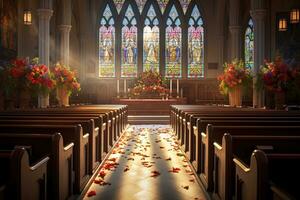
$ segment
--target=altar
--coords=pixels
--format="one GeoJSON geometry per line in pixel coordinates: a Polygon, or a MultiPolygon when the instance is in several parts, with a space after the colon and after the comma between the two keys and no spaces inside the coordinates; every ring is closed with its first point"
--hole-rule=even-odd
{"type": "Polygon", "coordinates": [[[169,115],[170,113],[170,105],[175,105],[184,104],[188,103],[186,98],[178,98],[164,99],[166,100],[160,99],[136,99],[120,98],[116,98],[114,99],[113,100],[113,104],[119,104],[128,105],[129,116],[130,115],[169,115]]]}

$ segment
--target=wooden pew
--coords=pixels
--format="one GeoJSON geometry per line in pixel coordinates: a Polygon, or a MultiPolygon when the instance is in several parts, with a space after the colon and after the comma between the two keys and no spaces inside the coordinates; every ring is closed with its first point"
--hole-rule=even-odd
{"type": "Polygon", "coordinates": [[[61,133],[63,137],[65,145],[70,143],[74,143],[74,148],[73,155],[75,176],[74,191],[75,193],[79,193],[83,189],[90,177],[88,172],[89,166],[89,155],[88,151],[89,147],[89,134],[84,134],[81,125],[40,125],[20,124],[16,124],[6,125],[0,124],[0,133],[10,133],[29,134],[33,133],[46,134],[53,134],[57,132],[61,133]]]}
{"type": "MultiPolygon", "coordinates": [[[[118,120],[121,121],[119,122],[115,120],[120,118],[115,115],[115,110],[112,109],[114,108],[106,107],[101,108],[95,107],[87,107],[57,108],[40,109],[32,110],[21,110],[23,111],[17,114],[24,115],[32,115],[36,114],[41,115],[47,115],[47,116],[51,114],[58,115],[68,115],[89,114],[87,115],[96,114],[104,114],[108,116],[106,123],[107,125],[106,129],[110,132],[106,134],[108,138],[109,142],[108,149],[107,151],[111,148],[114,142],[120,134],[120,131],[123,131],[122,127],[126,127],[120,122],[125,121],[126,120],[118,120]]],[[[15,113],[13,112],[6,112],[2,114],[6,116],[9,115],[15,115],[15,113]]]]}
{"type": "Polygon", "coordinates": [[[202,138],[200,152],[201,153],[200,160],[200,178],[203,183],[205,187],[208,191],[212,191],[213,187],[213,170],[214,148],[213,143],[216,142],[221,143],[222,137],[225,133],[229,133],[232,135],[270,135],[274,136],[278,135],[282,135],[283,132],[287,132],[290,135],[300,136],[300,126],[218,126],[208,125],[207,127],[206,134],[201,132],[202,138]]]}
{"type": "Polygon", "coordinates": [[[189,148],[188,152],[189,154],[189,158],[197,171],[201,170],[200,169],[200,162],[201,157],[200,150],[202,148],[202,135],[206,136],[206,128],[208,124],[212,124],[214,126],[269,126],[273,126],[274,124],[277,126],[297,126],[300,122],[300,118],[293,118],[285,117],[287,118],[271,117],[262,117],[258,116],[256,117],[205,117],[197,119],[197,127],[193,127],[194,130],[192,135],[189,136],[189,148]]]}
{"type": "Polygon", "coordinates": [[[185,115],[185,120],[182,120],[182,123],[180,123],[181,128],[179,130],[179,136],[182,140],[182,144],[185,144],[185,149],[187,152],[189,145],[190,136],[193,136],[193,126],[197,126],[197,121],[202,118],[215,117],[256,117],[283,118],[282,120],[294,118],[300,120],[300,113],[291,113],[283,111],[276,112],[272,111],[260,111],[256,112],[256,111],[252,109],[248,110],[241,110],[243,109],[235,110],[236,109],[228,110],[226,108],[226,111],[211,111],[204,113],[193,113],[187,112],[186,117],[185,115]]]}
{"type": "Polygon", "coordinates": [[[299,185],[291,180],[297,180],[300,178],[300,174],[299,170],[300,166],[300,154],[298,153],[267,154],[260,150],[255,150],[251,157],[250,165],[245,164],[243,161],[238,158],[234,158],[233,161],[234,161],[236,170],[235,175],[236,182],[235,186],[236,194],[236,199],[239,200],[268,199],[272,200],[285,199],[300,199],[299,190],[299,185]],[[276,184],[282,185],[277,188],[276,184]],[[281,187],[285,189],[285,190],[278,189],[281,187]]]}
{"type": "Polygon", "coordinates": [[[31,116],[25,118],[19,119],[16,115],[15,119],[3,120],[0,117],[0,124],[18,124],[49,125],[81,125],[83,130],[83,134],[89,134],[89,147],[88,151],[89,155],[89,170],[88,168],[89,174],[93,174],[94,170],[97,168],[101,161],[101,157],[98,152],[99,152],[99,147],[100,145],[99,138],[98,134],[99,128],[95,128],[94,121],[93,119],[87,118],[75,118],[71,119],[67,117],[59,120],[54,118],[48,117],[37,117],[40,119],[34,119],[33,120],[31,116]]]}
{"type": "Polygon", "coordinates": [[[300,153],[300,136],[288,136],[289,132],[282,132],[282,136],[265,136],[261,135],[257,136],[241,135],[243,136],[226,134],[223,136],[222,143],[214,142],[214,188],[213,195],[214,199],[218,199],[227,200],[233,198],[234,187],[234,178],[233,174],[235,173],[234,168],[233,157],[245,158],[249,158],[254,150],[258,148],[266,150],[269,153],[283,153],[296,152],[300,153]]]}
{"type": "Polygon", "coordinates": [[[10,134],[0,133],[0,149],[13,149],[17,146],[25,146],[26,149],[30,151],[31,160],[37,160],[46,155],[50,158],[47,169],[48,173],[47,175],[48,179],[48,199],[66,199],[73,195],[73,149],[74,143],[71,143],[65,146],[64,147],[62,135],[58,133],[52,135],[38,134],[16,134],[8,133],[10,134]]]}
{"type": "Polygon", "coordinates": [[[47,164],[49,160],[49,157],[45,157],[41,160],[31,166],[29,162],[29,156],[24,148],[16,148],[15,150],[11,151],[0,152],[0,167],[1,171],[0,176],[0,180],[1,184],[5,184],[5,187],[0,187],[5,191],[1,193],[4,193],[5,199],[14,199],[18,200],[33,199],[47,199],[47,164]]]}

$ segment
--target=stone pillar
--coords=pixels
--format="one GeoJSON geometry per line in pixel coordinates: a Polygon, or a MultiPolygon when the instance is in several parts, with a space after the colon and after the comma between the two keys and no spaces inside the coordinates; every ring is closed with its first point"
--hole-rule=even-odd
{"type": "Polygon", "coordinates": [[[231,59],[241,59],[241,33],[242,27],[237,25],[231,25],[233,26],[229,26],[229,28],[231,35],[231,59]]]}
{"type": "Polygon", "coordinates": [[[60,59],[61,63],[67,66],[69,66],[69,39],[70,35],[71,25],[61,25],[59,26],[60,34],[60,49],[61,57],[60,59]]]}
{"type": "Polygon", "coordinates": [[[53,12],[53,10],[51,9],[38,9],[37,11],[39,19],[39,62],[48,66],[49,66],[50,62],[50,20],[52,16],[53,12]]]}
{"type": "MultiPolygon", "coordinates": [[[[262,5],[264,4],[258,4],[262,6],[262,7],[255,8],[252,4],[251,16],[253,20],[254,26],[254,64],[253,75],[254,73],[253,86],[254,89],[253,94],[253,106],[256,107],[264,107],[264,92],[261,90],[257,90],[255,87],[257,80],[257,75],[259,71],[260,67],[260,66],[264,64],[265,54],[265,47],[266,41],[265,43],[266,21],[265,23],[266,17],[266,10],[262,5]]],[[[252,3],[255,2],[254,0],[252,3]]]]}
{"type": "Polygon", "coordinates": [[[229,20],[229,28],[231,36],[231,47],[230,45],[231,51],[231,59],[236,59],[234,58],[241,59],[241,32],[242,28],[240,24],[240,0],[230,0],[230,7],[229,11],[230,15],[229,20]]]}
{"type": "Polygon", "coordinates": [[[69,48],[69,42],[71,27],[71,13],[72,11],[71,0],[61,0],[61,16],[60,14],[61,20],[61,25],[59,25],[60,37],[60,59],[61,63],[67,66],[69,66],[69,48]]]}

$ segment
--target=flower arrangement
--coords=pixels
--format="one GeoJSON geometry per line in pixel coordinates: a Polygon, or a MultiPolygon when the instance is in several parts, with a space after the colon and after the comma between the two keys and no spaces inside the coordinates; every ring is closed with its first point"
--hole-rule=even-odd
{"type": "Polygon", "coordinates": [[[227,95],[229,91],[237,86],[246,86],[249,82],[251,79],[251,75],[250,70],[246,68],[244,62],[242,61],[235,60],[231,63],[225,63],[224,66],[224,73],[219,76],[218,75],[219,87],[220,91],[222,94],[227,95]]]}
{"type": "Polygon", "coordinates": [[[157,96],[162,94],[166,94],[168,91],[165,86],[164,81],[159,73],[151,70],[144,72],[139,76],[135,82],[134,87],[130,90],[132,95],[137,96],[153,96],[151,97],[157,96]]]}
{"type": "Polygon", "coordinates": [[[57,87],[60,88],[64,88],[68,91],[69,95],[73,92],[76,91],[80,91],[80,84],[78,81],[76,77],[77,72],[75,70],[71,70],[70,68],[57,63],[53,68],[53,76],[56,82],[57,87]]]}
{"type": "Polygon", "coordinates": [[[55,82],[53,79],[52,75],[49,70],[49,68],[45,65],[38,65],[36,64],[31,66],[31,72],[26,75],[26,77],[29,82],[29,86],[33,91],[33,92],[38,94],[40,93],[44,94],[48,94],[54,87],[55,86],[55,82]]]}
{"type": "Polygon", "coordinates": [[[299,75],[299,70],[284,62],[282,58],[279,56],[277,56],[274,61],[275,62],[268,62],[266,61],[264,66],[262,67],[260,72],[259,75],[264,87],[268,90],[273,92],[278,93],[286,92],[288,88],[299,75]]]}
{"type": "Polygon", "coordinates": [[[16,59],[4,64],[4,65],[0,70],[0,81],[1,79],[0,85],[3,92],[7,99],[8,98],[13,98],[12,96],[18,89],[20,90],[29,89],[29,83],[26,77],[31,71],[31,67],[28,62],[24,59],[16,59]]]}

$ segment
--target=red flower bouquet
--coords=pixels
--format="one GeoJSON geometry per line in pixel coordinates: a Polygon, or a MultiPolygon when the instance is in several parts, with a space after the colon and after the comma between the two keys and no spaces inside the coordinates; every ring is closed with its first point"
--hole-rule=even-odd
{"type": "Polygon", "coordinates": [[[60,88],[65,88],[69,93],[70,94],[74,91],[80,91],[80,84],[77,79],[76,76],[77,72],[75,70],[71,70],[71,69],[58,63],[54,66],[53,71],[54,78],[56,81],[57,87],[60,88]]]}
{"type": "Polygon", "coordinates": [[[224,73],[219,76],[218,75],[219,86],[220,92],[225,95],[227,95],[229,91],[237,86],[245,86],[251,79],[251,75],[250,70],[246,68],[244,63],[243,61],[239,61],[235,60],[231,63],[225,63],[224,68],[224,73]]]}
{"type": "Polygon", "coordinates": [[[266,89],[273,92],[278,93],[286,92],[290,83],[294,81],[297,76],[299,76],[299,71],[295,68],[290,67],[288,64],[283,62],[282,58],[278,56],[275,60],[274,62],[265,62],[265,66],[261,69],[261,72],[262,80],[266,89]]]}
{"type": "Polygon", "coordinates": [[[131,92],[134,96],[149,97],[153,97],[158,96],[162,94],[166,94],[168,91],[165,86],[164,82],[160,74],[151,70],[149,71],[143,72],[137,79],[135,84],[133,88],[130,90],[131,92]]]}
{"type": "Polygon", "coordinates": [[[49,68],[45,65],[33,65],[31,69],[31,71],[26,77],[29,82],[29,85],[32,90],[36,93],[48,94],[54,87],[55,86],[55,82],[52,77],[52,74],[50,73],[49,68]]]}

